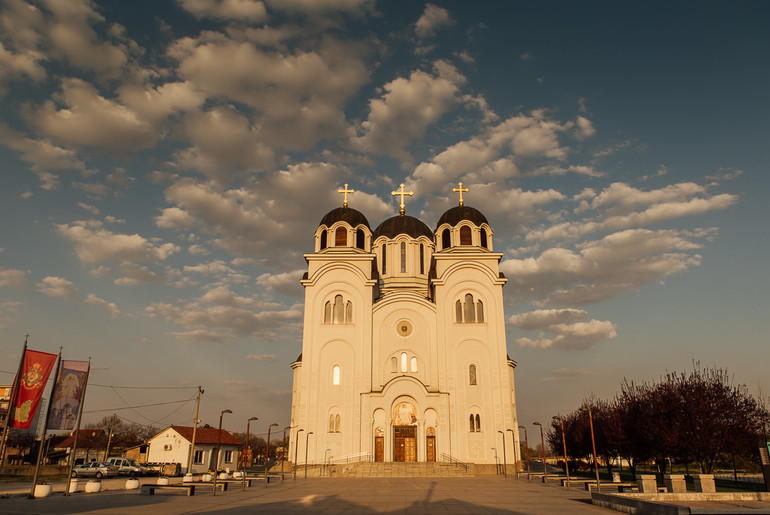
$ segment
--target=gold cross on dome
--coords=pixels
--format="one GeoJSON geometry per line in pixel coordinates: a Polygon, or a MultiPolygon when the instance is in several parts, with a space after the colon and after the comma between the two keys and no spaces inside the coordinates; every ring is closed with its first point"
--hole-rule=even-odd
{"type": "Polygon", "coordinates": [[[404,215],[405,211],[404,196],[413,196],[414,192],[404,192],[404,183],[400,183],[400,190],[391,192],[391,196],[401,196],[400,207],[400,212],[399,210],[400,215],[404,215]]]}
{"type": "Polygon", "coordinates": [[[463,183],[459,181],[459,188],[453,188],[452,191],[455,192],[459,192],[459,206],[463,206],[464,202],[463,201],[463,192],[467,192],[470,190],[467,188],[463,188],[463,183]]]}
{"type": "Polygon", "coordinates": [[[356,190],[348,189],[348,185],[347,183],[344,185],[344,189],[339,189],[337,190],[338,194],[344,194],[343,207],[346,208],[348,207],[348,194],[352,194],[356,192],[354,191],[356,190]]]}

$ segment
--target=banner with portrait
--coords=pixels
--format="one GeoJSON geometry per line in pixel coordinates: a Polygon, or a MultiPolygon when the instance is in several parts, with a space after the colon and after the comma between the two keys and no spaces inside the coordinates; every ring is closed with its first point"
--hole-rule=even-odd
{"type": "Polygon", "coordinates": [[[13,421],[11,428],[28,429],[36,412],[52,369],[57,359],[57,355],[26,349],[24,355],[20,376],[18,380],[16,399],[13,408],[13,421]]]}
{"type": "Polygon", "coordinates": [[[61,430],[74,430],[76,426],[79,412],[82,404],[89,368],[89,361],[82,361],[62,360],[51,399],[47,429],[52,431],[61,430]]]}

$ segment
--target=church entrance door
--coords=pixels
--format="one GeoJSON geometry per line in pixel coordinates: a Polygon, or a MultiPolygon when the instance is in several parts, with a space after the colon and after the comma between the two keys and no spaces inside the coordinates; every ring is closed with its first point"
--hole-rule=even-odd
{"type": "Polygon", "coordinates": [[[426,439],[426,461],[431,462],[436,462],[435,451],[435,436],[428,436],[426,439]]]}
{"type": "Polygon", "coordinates": [[[384,437],[378,435],[375,439],[375,462],[384,462],[384,437]]]}
{"type": "Polygon", "coordinates": [[[412,462],[416,461],[416,430],[415,426],[394,426],[394,461],[399,462],[412,462]]]}

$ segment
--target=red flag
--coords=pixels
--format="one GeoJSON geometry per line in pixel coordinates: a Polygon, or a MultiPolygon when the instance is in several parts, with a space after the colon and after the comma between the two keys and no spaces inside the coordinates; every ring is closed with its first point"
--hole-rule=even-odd
{"type": "Polygon", "coordinates": [[[29,428],[38,406],[52,369],[57,359],[57,355],[43,352],[33,351],[28,349],[25,353],[23,363],[22,372],[17,387],[18,391],[16,401],[13,407],[13,422],[12,427],[23,429],[29,428]]]}

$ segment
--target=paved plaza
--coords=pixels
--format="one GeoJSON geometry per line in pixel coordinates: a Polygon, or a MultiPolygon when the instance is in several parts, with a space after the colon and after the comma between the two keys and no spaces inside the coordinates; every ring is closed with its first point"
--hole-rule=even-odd
{"type": "MultiPolygon", "coordinates": [[[[533,514],[576,513],[617,513],[610,510],[593,506],[585,492],[545,486],[539,483],[496,476],[480,476],[463,478],[311,478],[272,483],[266,488],[261,482],[243,491],[234,485],[226,492],[213,496],[209,493],[188,497],[178,492],[159,492],[152,496],[142,495],[138,491],[110,490],[94,494],[79,493],[66,497],[59,493],[45,499],[32,499],[16,496],[0,499],[0,514],[68,514],[81,513],[140,514],[247,513],[259,512],[284,514],[297,513],[474,514],[503,513],[533,514]]],[[[143,482],[154,483],[156,478],[145,478],[143,482]]]]}

